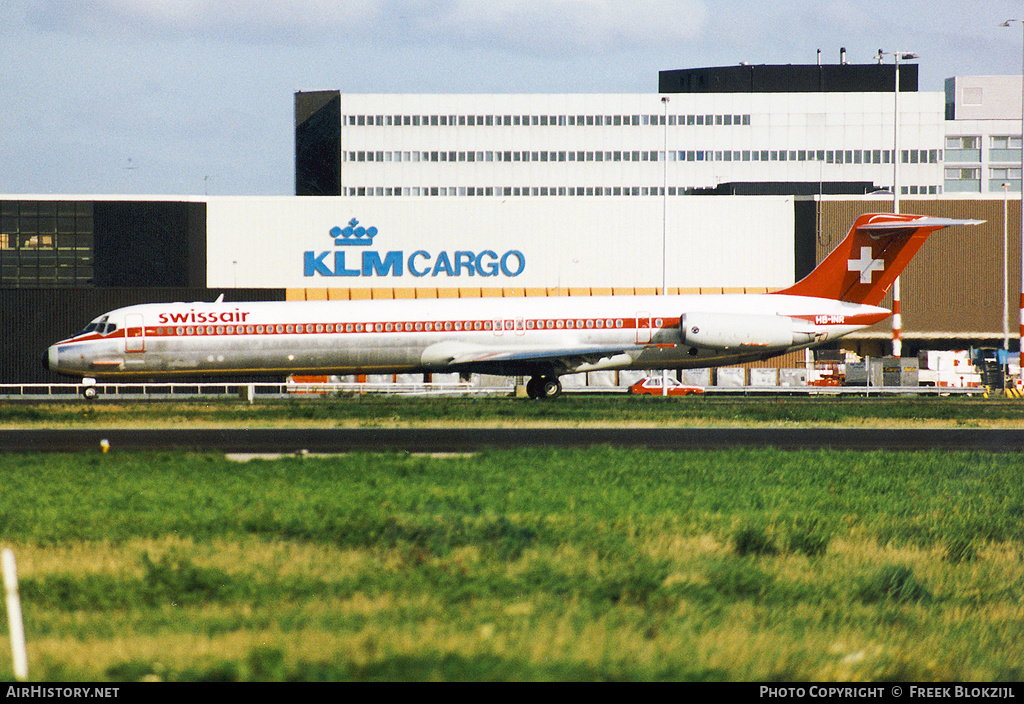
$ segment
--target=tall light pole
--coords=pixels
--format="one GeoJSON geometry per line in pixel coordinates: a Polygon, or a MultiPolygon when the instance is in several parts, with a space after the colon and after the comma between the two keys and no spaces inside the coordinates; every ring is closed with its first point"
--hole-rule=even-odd
{"type": "MultiPolygon", "coordinates": [[[[1024,44],[1022,44],[1022,99],[1021,122],[1022,133],[1021,144],[1021,206],[1022,210],[1020,219],[1021,235],[1021,278],[1019,348],[1024,344],[1024,44]]],[[[1016,22],[1020,23],[1024,33],[1024,19],[1012,18],[1002,22],[1001,27],[1010,27],[1012,23],[1016,22]]]]}
{"type": "MultiPolygon", "coordinates": [[[[661,99],[664,108],[663,121],[663,190],[662,194],[663,216],[662,259],[662,296],[667,295],[667,202],[668,190],[667,186],[668,154],[667,146],[668,140],[668,109],[669,97],[664,95],[661,99]]],[[[662,369],[662,396],[668,396],[668,369],[662,369]]]]}
{"type": "MultiPolygon", "coordinates": [[[[919,58],[918,54],[910,52],[885,52],[880,48],[876,57],[880,64],[884,56],[889,55],[894,56],[895,70],[894,89],[893,174],[893,214],[899,214],[899,166],[900,162],[899,135],[900,116],[899,111],[899,59],[910,60],[919,58]]],[[[902,330],[901,299],[901,284],[900,277],[896,277],[893,285],[892,352],[894,357],[900,357],[902,352],[901,334],[902,330]]]]}
{"type": "Polygon", "coordinates": [[[662,271],[662,295],[667,295],[667,199],[668,191],[667,187],[668,153],[667,147],[668,139],[668,109],[669,97],[663,96],[661,99],[664,108],[663,123],[663,160],[663,204],[662,271]]]}
{"type": "Polygon", "coordinates": [[[1008,192],[1010,184],[1005,182],[1000,185],[1004,192],[1003,215],[1003,317],[1002,323],[1003,327],[1004,352],[1009,352],[1009,340],[1008,287],[1008,192]]]}

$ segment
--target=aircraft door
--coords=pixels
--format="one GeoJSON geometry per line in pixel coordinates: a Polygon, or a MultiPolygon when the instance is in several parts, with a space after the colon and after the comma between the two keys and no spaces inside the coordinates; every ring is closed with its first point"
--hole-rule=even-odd
{"type": "Polygon", "coordinates": [[[145,340],[143,320],[142,316],[138,314],[129,314],[125,316],[125,349],[126,353],[140,353],[145,351],[145,340]]]}
{"type": "Polygon", "coordinates": [[[636,344],[646,344],[651,342],[652,334],[652,330],[650,313],[645,311],[641,311],[636,313],[636,344]]]}

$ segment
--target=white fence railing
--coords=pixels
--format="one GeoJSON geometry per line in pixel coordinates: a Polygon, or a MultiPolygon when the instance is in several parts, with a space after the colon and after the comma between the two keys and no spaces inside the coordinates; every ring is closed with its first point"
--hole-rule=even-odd
{"type": "MultiPolygon", "coordinates": [[[[384,394],[414,396],[503,396],[515,393],[515,386],[511,381],[507,384],[481,386],[471,383],[239,383],[104,383],[0,384],[0,400],[72,400],[78,398],[115,398],[121,400],[164,400],[194,398],[237,398],[250,402],[257,399],[294,398],[352,394],[384,394]]],[[[744,386],[707,386],[707,395],[856,395],[867,396],[916,394],[921,395],[981,395],[987,391],[984,387],[945,387],[923,386],[903,387],[881,386],[767,386],[748,385],[744,386]]],[[[566,393],[628,393],[628,387],[566,387],[566,393]]]]}
{"type": "Polygon", "coordinates": [[[514,385],[478,387],[467,383],[285,383],[268,382],[248,383],[233,382],[229,383],[114,383],[98,382],[94,384],[61,383],[45,384],[0,384],[0,400],[58,400],[84,396],[88,398],[115,397],[126,400],[137,399],[167,399],[193,397],[232,397],[252,401],[258,398],[288,398],[302,396],[373,393],[418,396],[469,395],[506,395],[513,392],[514,385]]]}

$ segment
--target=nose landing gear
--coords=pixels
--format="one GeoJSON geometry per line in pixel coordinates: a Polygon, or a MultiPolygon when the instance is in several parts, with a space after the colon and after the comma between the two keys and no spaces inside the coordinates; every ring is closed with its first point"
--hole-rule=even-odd
{"type": "Polygon", "coordinates": [[[562,387],[557,377],[536,376],[531,378],[526,387],[528,398],[537,399],[553,399],[560,395],[562,391],[562,387]]]}
{"type": "Polygon", "coordinates": [[[82,384],[80,392],[82,394],[83,398],[89,401],[95,400],[98,396],[98,389],[96,385],[96,379],[93,378],[86,377],[82,379],[82,384]]]}

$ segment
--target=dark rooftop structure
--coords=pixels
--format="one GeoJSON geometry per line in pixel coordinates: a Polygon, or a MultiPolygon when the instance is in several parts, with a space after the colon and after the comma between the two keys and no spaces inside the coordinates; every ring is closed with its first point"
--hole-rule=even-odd
{"type": "MultiPolygon", "coordinates": [[[[842,63],[829,65],[745,65],[659,71],[659,94],[680,93],[703,94],[716,93],[882,92],[893,92],[895,80],[895,64],[853,64],[842,63]]],[[[914,92],[918,91],[918,65],[904,62],[900,67],[900,92],[914,92]]]]}

